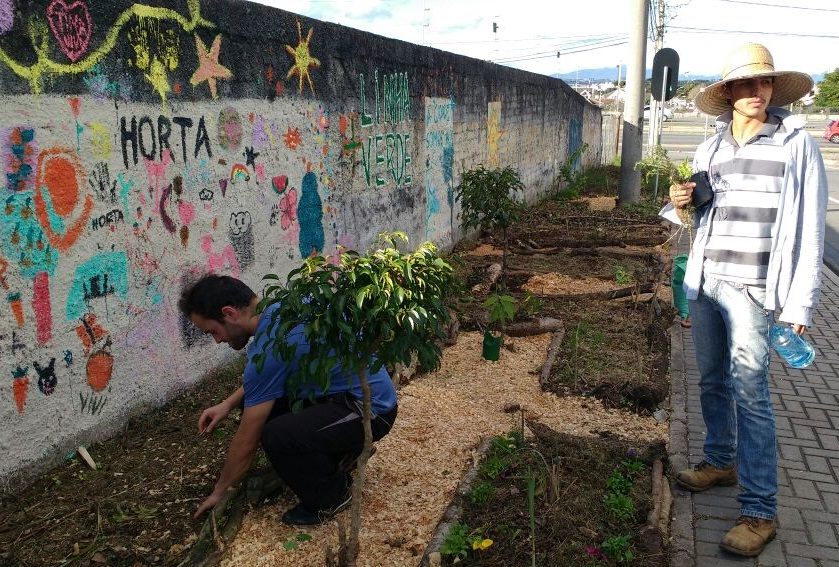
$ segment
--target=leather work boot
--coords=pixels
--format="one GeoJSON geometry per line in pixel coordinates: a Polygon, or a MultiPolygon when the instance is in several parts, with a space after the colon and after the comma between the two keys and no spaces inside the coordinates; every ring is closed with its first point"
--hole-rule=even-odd
{"type": "Polygon", "coordinates": [[[735,526],[725,534],[720,545],[724,549],[731,553],[748,557],[753,557],[759,555],[767,543],[775,537],[776,533],[775,519],[763,519],[746,516],[739,516],[735,526]]]}
{"type": "Polygon", "coordinates": [[[734,465],[724,469],[717,468],[704,460],[690,469],[686,469],[678,472],[675,478],[676,482],[681,486],[693,492],[700,492],[708,489],[714,486],[731,486],[737,484],[737,477],[736,470],[734,465]]]}

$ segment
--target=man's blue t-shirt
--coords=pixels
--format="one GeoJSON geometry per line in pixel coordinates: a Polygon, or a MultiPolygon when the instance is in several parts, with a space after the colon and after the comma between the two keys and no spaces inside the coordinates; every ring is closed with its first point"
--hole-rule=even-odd
{"type": "MultiPolygon", "coordinates": [[[[297,369],[297,360],[287,361],[275,355],[270,347],[266,350],[265,346],[270,338],[266,331],[279,304],[274,304],[265,309],[259,320],[255,335],[247,349],[247,363],[244,373],[244,406],[249,407],[286,396],[286,381],[297,369]],[[253,361],[253,356],[262,352],[267,353],[261,374],[253,361]]],[[[383,366],[377,373],[367,373],[371,391],[372,410],[376,414],[384,414],[396,407],[397,399],[392,380],[383,366]]],[[[363,399],[359,376],[345,372],[339,364],[330,371],[330,383],[327,395],[350,391],[358,400],[363,399]]],[[[290,343],[296,345],[298,357],[309,351],[309,346],[305,338],[301,324],[291,330],[288,338],[290,343]]],[[[316,388],[310,388],[298,394],[297,398],[304,398],[312,391],[316,397],[324,395],[322,391],[316,388]]],[[[272,332],[276,336],[277,325],[272,332]]]]}

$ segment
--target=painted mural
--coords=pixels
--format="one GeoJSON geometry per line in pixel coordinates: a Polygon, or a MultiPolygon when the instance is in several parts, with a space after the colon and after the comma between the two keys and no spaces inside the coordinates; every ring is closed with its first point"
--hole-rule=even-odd
{"type": "MultiPolygon", "coordinates": [[[[88,433],[117,426],[137,403],[159,403],[190,386],[225,355],[178,314],[176,304],[183,285],[208,271],[236,275],[257,289],[265,272],[286,273],[311,254],[333,254],[339,246],[365,247],[381,230],[405,229],[416,243],[429,238],[445,248],[460,237],[453,194],[461,169],[483,163],[526,167],[529,178],[544,177],[545,163],[514,164],[498,142],[511,133],[501,101],[479,100],[463,120],[457,84],[437,87],[438,70],[391,61],[388,54],[337,63],[329,25],[256,5],[250,17],[264,26],[253,31],[243,22],[228,20],[222,2],[181,1],[141,3],[82,0],[0,1],[0,162],[3,168],[0,211],[0,325],[0,447],[7,449],[0,470],[0,481],[59,454],[88,433]]],[[[550,119],[575,148],[592,119],[557,116],[550,119]]],[[[554,163],[557,140],[528,141],[554,163]]],[[[357,41],[370,41],[366,34],[355,31],[357,41]]]]}

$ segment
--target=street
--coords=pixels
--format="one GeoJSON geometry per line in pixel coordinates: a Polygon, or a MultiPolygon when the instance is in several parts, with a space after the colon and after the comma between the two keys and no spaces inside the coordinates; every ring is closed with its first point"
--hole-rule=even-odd
{"type": "MultiPolygon", "coordinates": [[[[835,273],[839,267],[839,144],[833,144],[821,137],[828,120],[820,117],[808,120],[807,129],[818,144],[824,159],[828,178],[829,200],[826,221],[824,261],[835,273]]],[[[692,159],[696,146],[713,133],[713,124],[710,120],[706,128],[705,117],[676,115],[676,118],[665,123],[662,130],[661,144],[668,151],[668,155],[672,160],[692,159]]],[[[644,152],[646,153],[649,123],[644,123],[644,152]]]]}

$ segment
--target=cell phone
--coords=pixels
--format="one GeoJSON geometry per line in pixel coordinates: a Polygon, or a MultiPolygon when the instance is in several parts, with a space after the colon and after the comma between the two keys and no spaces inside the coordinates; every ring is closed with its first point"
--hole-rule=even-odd
{"type": "Polygon", "coordinates": [[[696,184],[692,193],[692,202],[695,208],[699,208],[705,206],[713,199],[714,193],[707,171],[699,171],[691,176],[690,181],[696,184]]]}

